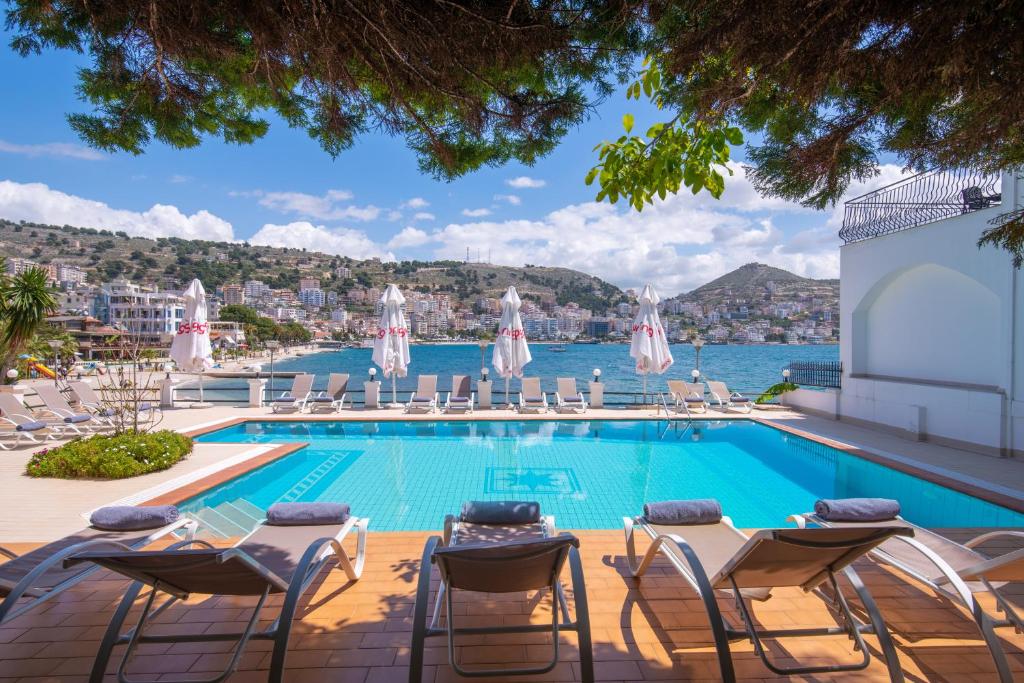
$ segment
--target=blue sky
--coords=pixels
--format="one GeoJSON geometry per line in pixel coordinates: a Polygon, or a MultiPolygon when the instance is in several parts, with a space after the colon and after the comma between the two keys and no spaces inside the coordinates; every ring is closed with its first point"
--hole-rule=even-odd
{"type": "MultiPolygon", "coordinates": [[[[752,259],[816,277],[835,277],[838,272],[837,212],[812,212],[784,202],[757,197],[738,166],[721,201],[685,193],[637,214],[622,206],[597,205],[582,179],[594,161],[593,145],[621,133],[621,114],[636,113],[638,130],[658,119],[655,112],[617,94],[605,101],[590,120],[569,134],[553,154],[531,167],[515,164],[482,170],[449,183],[422,175],[402,139],[379,134],[364,134],[352,148],[333,160],[305,134],[270,116],[271,132],[256,144],[240,147],[209,138],[198,148],[180,151],[155,142],[140,156],[102,153],[85,147],[66,124],[65,114],[88,109],[75,94],[76,72],[84,58],[64,51],[23,58],[9,50],[5,33],[0,48],[0,96],[5,105],[0,111],[0,217],[124,230],[139,234],[240,240],[321,250],[361,258],[464,258],[467,248],[497,263],[559,265],[585,270],[625,287],[652,281],[667,295],[688,290],[752,259]]],[[[876,186],[899,175],[897,167],[885,166],[876,186]]]]}

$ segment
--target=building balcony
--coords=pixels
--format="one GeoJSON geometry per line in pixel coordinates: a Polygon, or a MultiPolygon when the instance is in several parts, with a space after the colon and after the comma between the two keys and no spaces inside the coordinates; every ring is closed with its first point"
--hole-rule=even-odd
{"type": "Polygon", "coordinates": [[[985,173],[968,169],[927,171],[901,180],[846,202],[844,220],[839,236],[846,244],[905,230],[951,217],[975,212],[1001,204],[1001,175],[997,173],[985,173]]]}

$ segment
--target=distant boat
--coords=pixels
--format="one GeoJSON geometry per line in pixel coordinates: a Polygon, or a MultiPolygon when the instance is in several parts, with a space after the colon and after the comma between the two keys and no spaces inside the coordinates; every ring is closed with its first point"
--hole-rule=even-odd
{"type": "Polygon", "coordinates": [[[554,352],[565,352],[568,350],[564,347],[566,346],[558,345],[553,345],[548,347],[548,350],[554,352]]]}

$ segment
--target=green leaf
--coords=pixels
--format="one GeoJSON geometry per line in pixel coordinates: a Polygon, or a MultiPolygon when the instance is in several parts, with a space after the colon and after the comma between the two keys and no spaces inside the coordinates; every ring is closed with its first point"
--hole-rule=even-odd
{"type": "Polygon", "coordinates": [[[634,125],[634,115],[626,113],[628,114],[624,114],[622,120],[624,128],[628,134],[631,131],[634,125]]]}

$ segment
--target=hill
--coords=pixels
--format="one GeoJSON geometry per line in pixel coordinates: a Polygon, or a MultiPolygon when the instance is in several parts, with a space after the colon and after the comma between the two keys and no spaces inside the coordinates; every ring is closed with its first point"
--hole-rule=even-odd
{"type": "Polygon", "coordinates": [[[0,220],[0,254],[10,258],[25,258],[42,264],[55,263],[77,265],[88,273],[88,282],[97,284],[122,276],[137,282],[152,282],[166,289],[179,289],[196,276],[210,289],[257,278],[273,288],[297,289],[301,277],[316,277],[326,291],[344,292],[354,286],[381,287],[390,282],[422,292],[448,293],[456,303],[471,305],[477,297],[498,297],[510,285],[515,285],[524,299],[553,300],[560,304],[574,301],[585,307],[601,311],[625,299],[621,289],[598,278],[571,269],[533,266],[513,267],[455,261],[423,261],[383,262],[377,259],[361,260],[299,249],[173,238],[145,238],[107,230],[0,220]],[[352,272],[339,274],[339,268],[347,268],[352,272]]]}
{"type": "Polygon", "coordinates": [[[679,300],[696,302],[707,305],[747,304],[768,299],[789,299],[816,298],[825,302],[838,301],[839,293],[839,279],[815,279],[802,277],[788,271],[761,263],[748,263],[687,293],[677,296],[679,300]]]}

